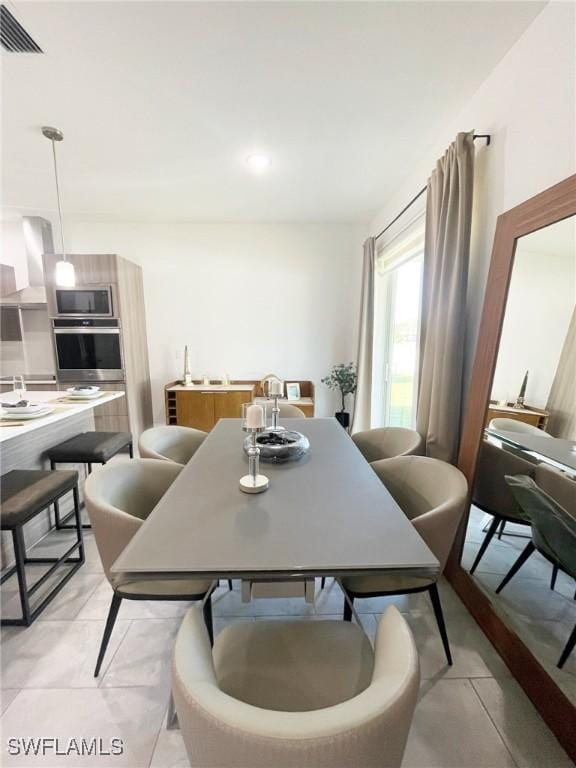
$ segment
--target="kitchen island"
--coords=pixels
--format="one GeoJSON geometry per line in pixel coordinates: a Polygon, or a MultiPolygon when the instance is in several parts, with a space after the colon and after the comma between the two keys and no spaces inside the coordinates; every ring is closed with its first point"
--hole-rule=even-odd
{"type": "MultiPolygon", "coordinates": [[[[9,422],[17,422],[19,426],[8,426],[8,422],[0,422],[0,475],[15,469],[49,469],[49,462],[45,459],[46,450],[80,433],[94,430],[94,412],[99,406],[124,397],[124,392],[118,391],[103,392],[102,396],[96,399],[76,402],[66,401],[66,391],[39,391],[27,390],[24,397],[31,402],[48,404],[55,409],[45,416],[21,422],[16,416],[9,422]]],[[[47,512],[35,518],[25,529],[25,537],[28,544],[35,542],[50,529],[50,519],[47,512]]],[[[0,398],[3,403],[16,402],[19,398],[14,392],[2,393],[0,398]]],[[[82,483],[82,467],[66,465],[66,469],[75,468],[80,471],[80,479],[82,483]]],[[[11,555],[10,548],[3,547],[3,555],[11,555]]]]}

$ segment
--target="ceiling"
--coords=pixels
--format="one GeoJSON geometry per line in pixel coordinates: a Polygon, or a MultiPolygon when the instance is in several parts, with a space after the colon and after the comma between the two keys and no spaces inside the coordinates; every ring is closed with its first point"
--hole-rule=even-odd
{"type": "Polygon", "coordinates": [[[7,4],[46,54],[2,54],[2,112],[3,210],[50,214],[55,207],[50,145],[40,132],[41,125],[57,126],[66,138],[58,147],[63,202],[67,217],[143,220],[240,220],[367,221],[383,204],[444,123],[468,99],[540,11],[544,3],[520,2],[24,2],[17,0],[7,4]],[[269,153],[272,165],[266,173],[254,177],[244,160],[252,151],[269,153]]]}

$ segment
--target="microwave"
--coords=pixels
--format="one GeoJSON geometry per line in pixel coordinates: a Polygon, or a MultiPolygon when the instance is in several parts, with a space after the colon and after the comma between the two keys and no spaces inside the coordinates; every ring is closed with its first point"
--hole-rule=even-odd
{"type": "Polygon", "coordinates": [[[93,286],[83,286],[71,288],[55,288],[55,294],[56,316],[61,317],[110,317],[114,316],[112,289],[111,285],[95,285],[93,286]]]}

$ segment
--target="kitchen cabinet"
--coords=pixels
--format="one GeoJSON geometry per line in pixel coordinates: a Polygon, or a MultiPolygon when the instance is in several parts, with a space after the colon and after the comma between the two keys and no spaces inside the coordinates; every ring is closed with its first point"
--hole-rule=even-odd
{"type": "Polygon", "coordinates": [[[254,387],[250,385],[236,386],[211,386],[193,385],[189,387],[174,385],[166,388],[166,399],[167,423],[191,427],[205,431],[210,431],[220,418],[241,418],[242,404],[252,402],[254,387]]]}

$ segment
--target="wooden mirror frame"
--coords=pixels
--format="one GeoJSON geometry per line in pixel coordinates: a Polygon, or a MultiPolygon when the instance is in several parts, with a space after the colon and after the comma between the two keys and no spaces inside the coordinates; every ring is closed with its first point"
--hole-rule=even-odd
{"type": "MultiPolygon", "coordinates": [[[[457,465],[467,477],[471,494],[496,364],[517,242],[522,237],[572,216],[576,216],[576,174],[498,216],[480,326],[462,431],[462,435],[457,465]]],[[[520,638],[502,619],[489,599],[460,563],[468,522],[470,506],[469,502],[446,568],[445,574],[455,590],[567,752],[576,762],[576,708],[520,638]]]]}

